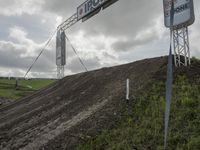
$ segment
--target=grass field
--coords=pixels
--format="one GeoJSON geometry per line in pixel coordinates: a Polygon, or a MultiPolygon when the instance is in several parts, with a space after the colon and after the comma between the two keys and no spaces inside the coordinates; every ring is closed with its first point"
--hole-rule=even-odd
{"type": "Polygon", "coordinates": [[[36,91],[54,82],[55,80],[42,79],[26,80],[18,80],[18,88],[16,88],[15,83],[16,85],[16,81],[13,79],[10,80],[6,79],[0,79],[0,97],[6,98],[9,99],[17,99],[23,97],[36,91]]]}

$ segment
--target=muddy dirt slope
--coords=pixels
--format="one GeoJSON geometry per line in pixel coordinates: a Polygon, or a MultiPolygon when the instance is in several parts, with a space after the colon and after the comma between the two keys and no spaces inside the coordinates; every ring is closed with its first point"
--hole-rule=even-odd
{"type": "Polygon", "coordinates": [[[100,131],[101,129],[110,127],[114,125],[120,115],[120,111],[123,106],[125,94],[125,82],[126,78],[130,78],[131,90],[132,94],[145,86],[150,82],[163,66],[166,66],[167,61],[166,57],[158,57],[160,58],[148,59],[115,67],[105,68],[98,70],[66,77],[63,79],[29,96],[8,105],[0,108],[0,150],[15,150],[19,149],[24,150],[30,150],[45,149],[49,150],[64,149],[73,149],[82,140],[84,140],[83,135],[87,133],[93,135],[100,131]]]}

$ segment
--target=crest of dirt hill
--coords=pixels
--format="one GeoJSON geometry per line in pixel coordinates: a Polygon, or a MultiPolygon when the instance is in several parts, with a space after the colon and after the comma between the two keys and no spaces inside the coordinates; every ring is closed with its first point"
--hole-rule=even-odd
{"type": "MultiPolygon", "coordinates": [[[[126,83],[126,79],[130,78],[130,88],[131,98],[134,100],[139,93],[148,93],[151,89],[153,83],[158,81],[165,82],[166,78],[167,57],[159,57],[157,58],[147,59],[128,64],[107,68],[97,70],[70,76],[68,76],[31,95],[8,105],[0,109],[0,149],[46,149],[50,150],[61,149],[74,149],[80,143],[87,141],[87,137],[90,139],[94,136],[99,134],[103,130],[115,128],[120,122],[126,109],[125,95],[126,83]]],[[[194,80],[200,72],[198,61],[196,64],[188,68],[183,67],[178,69],[174,68],[175,77],[178,74],[183,74],[194,80]]]]}

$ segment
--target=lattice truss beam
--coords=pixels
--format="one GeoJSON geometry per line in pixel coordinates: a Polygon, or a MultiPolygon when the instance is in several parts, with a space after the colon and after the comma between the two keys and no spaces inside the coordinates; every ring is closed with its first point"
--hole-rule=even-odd
{"type": "Polygon", "coordinates": [[[59,24],[58,29],[60,29],[64,31],[73,25],[78,22],[78,20],[77,13],[74,14],[60,25],[59,24]]]}
{"type": "Polygon", "coordinates": [[[174,53],[174,57],[175,65],[176,67],[183,66],[189,66],[191,64],[190,57],[189,39],[188,32],[188,27],[184,27],[180,29],[174,29],[173,32],[173,39],[174,53]]]}

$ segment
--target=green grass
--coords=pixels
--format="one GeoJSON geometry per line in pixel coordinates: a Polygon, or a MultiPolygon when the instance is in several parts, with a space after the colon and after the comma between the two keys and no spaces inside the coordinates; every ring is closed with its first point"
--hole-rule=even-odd
{"type": "MultiPolygon", "coordinates": [[[[77,146],[77,150],[137,150],[163,150],[164,128],[165,97],[165,83],[156,81],[152,86],[147,93],[143,92],[137,94],[136,98],[132,98],[132,102],[131,107],[132,113],[128,115],[129,114],[125,112],[119,124],[113,129],[107,129],[103,131],[95,137],[86,140],[86,142],[81,144],[77,146]]],[[[173,86],[173,97],[171,107],[170,121],[169,125],[168,146],[169,150],[200,150],[200,77],[196,78],[195,80],[191,81],[185,76],[176,76],[173,86]]]]}
{"type": "Polygon", "coordinates": [[[28,95],[54,82],[56,80],[47,80],[49,79],[41,80],[18,80],[18,85],[19,85],[17,89],[15,87],[16,81],[12,79],[13,80],[4,79],[0,79],[0,97],[11,99],[17,99],[28,95]]]}

